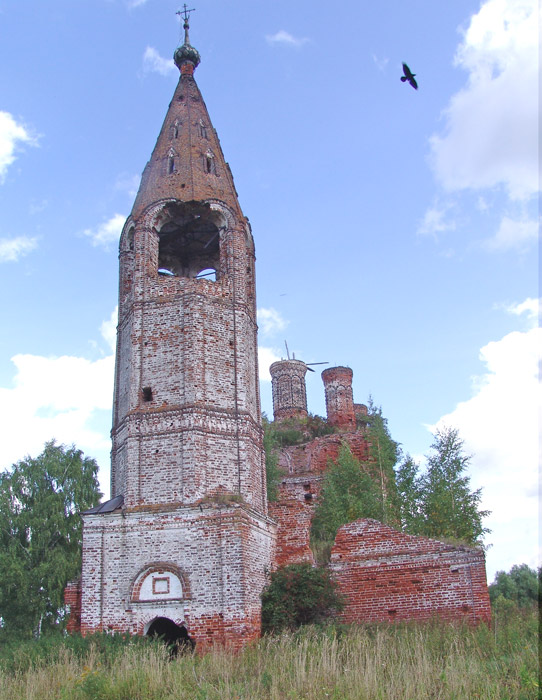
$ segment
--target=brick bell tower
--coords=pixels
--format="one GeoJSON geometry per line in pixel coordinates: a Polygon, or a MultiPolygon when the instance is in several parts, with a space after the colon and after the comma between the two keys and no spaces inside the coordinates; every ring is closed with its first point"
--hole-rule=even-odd
{"type": "Polygon", "coordinates": [[[240,207],[232,176],[193,74],[201,59],[188,37],[189,11],[184,9],[185,40],[173,56],[181,75],[149,163],[145,167],[137,196],[120,238],[119,320],[118,324],[112,437],[111,500],[83,514],[84,525],[81,591],[81,631],[119,630],[143,634],[176,629],[180,638],[188,636],[201,648],[217,643],[238,646],[260,634],[260,593],[265,584],[275,536],[274,524],[268,517],[258,381],[254,246],[250,226],[240,207]]]}

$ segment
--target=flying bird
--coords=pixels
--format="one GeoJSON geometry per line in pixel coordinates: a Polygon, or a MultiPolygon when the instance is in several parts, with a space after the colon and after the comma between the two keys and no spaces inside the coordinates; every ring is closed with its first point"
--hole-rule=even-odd
{"type": "Polygon", "coordinates": [[[418,89],[418,85],[415,79],[415,74],[413,74],[407,64],[403,62],[402,64],[403,68],[404,75],[399,79],[403,82],[408,81],[413,88],[417,90],[418,89]]]}

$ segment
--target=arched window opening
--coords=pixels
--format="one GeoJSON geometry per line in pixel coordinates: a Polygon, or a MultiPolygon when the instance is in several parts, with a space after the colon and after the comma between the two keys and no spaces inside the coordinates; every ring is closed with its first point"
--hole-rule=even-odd
{"type": "Polygon", "coordinates": [[[164,223],[158,228],[159,242],[158,271],[159,275],[218,280],[220,267],[220,234],[225,228],[222,217],[217,211],[212,211],[209,205],[195,202],[182,203],[176,202],[167,205],[163,219],[164,223]]]}
{"type": "Polygon", "coordinates": [[[205,279],[209,281],[216,281],[216,269],[212,268],[206,268],[202,270],[197,274],[196,279],[205,279]]]}
{"type": "Polygon", "coordinates": [[[128,250],[132,252],[133,250],[134,252],[134,235],[135,229],[131,228],[128,233],[127,239],[128,245],[128,250]]]}
{"type": "Polygon", "coordinates": [[[146,635],[153,638],[162,640],[170,650],[171,656],[175,656],[179,653],[191,652],[195,647],[195,642],[188,634],[186,627],[178,625],[169,618],[161,617],[157,617],[152,621],[147,630],[146,635]]]}

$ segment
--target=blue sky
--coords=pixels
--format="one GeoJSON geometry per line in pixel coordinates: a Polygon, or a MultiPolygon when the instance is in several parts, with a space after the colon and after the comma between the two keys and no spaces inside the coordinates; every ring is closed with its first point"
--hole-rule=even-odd
{"type": "MultiPolygon", "coordinates": [[[[195,74],[234,176],[242,208],[251,221],[256,244],[263,410],[272,415],[268,364],[285,354],[284,339],[299,359],[349,365],[353,369],[355,401],[381,404],[394,438],[417,459],[428,452],[434,425],[457,426],[472,457],[472,487],[483,487],[483,507],[489,509],[488,576],[519,563],[537,564],[538,525],[537,470],[538,217],[537,66],[538,21],[536,0],[457,0],[453,3],[346,0],[337,5],[307,0],[200,0],[191,19],[191,39],[203,58],[195,74]],[[402,60],[418,75],[419,91],[399,81],[402,60]]],[[[173,0],[53,0],[49,2],[0,0],[0,260],[1,308],[0,367],[1,469],[29,454],[37,455],[48,438],[76,445],[99,461],[104,492],[108,490],[115,312],[117,300],[117,241],[179,76],[170,58],[182,35],[173,0]]],[[[307,376],[309,411],[326,413],[319,372],[307,376]]]]}

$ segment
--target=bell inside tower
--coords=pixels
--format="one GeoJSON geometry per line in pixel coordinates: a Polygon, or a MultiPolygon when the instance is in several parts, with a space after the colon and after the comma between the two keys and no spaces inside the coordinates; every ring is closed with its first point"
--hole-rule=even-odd
{"type": "Polygon", "coordinates": [[[210,205],[199,202],[169,202],[164,208],[156,227],[159,239],[158,262],[158,273],[162,275],[190,278],[201,278],[213,281],[220,279],[221,260],[220,245],[220,232],[226,229],[223,217],[219,212],[211,210],[210,205]]]}

